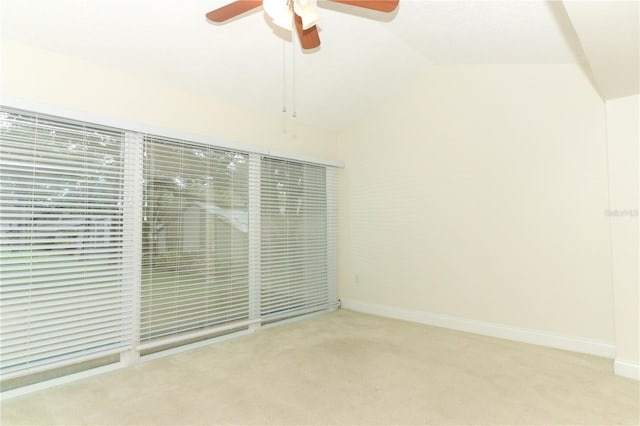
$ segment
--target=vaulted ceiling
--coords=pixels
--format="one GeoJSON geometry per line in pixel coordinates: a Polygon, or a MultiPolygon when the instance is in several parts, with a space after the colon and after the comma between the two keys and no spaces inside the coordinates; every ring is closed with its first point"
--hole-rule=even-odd
{"type": "Polygon", "coordinates": [[[291,40],[290,35],[275,28],[265,16],[261,8],[223,24],[214,24],[205,20],[205,13],[231,1],[224,0],[2,0],[0,8],[2,38],[84,59],[179,86],[187,90],[260,111],[279,113],[285,104],[290,112],[295,110],[300,121],[338,132],[371,107],[430,67],[445,64],[579,64],[595,76],[596,83],[604,98],[637,93],[638,52],[638,2],[596,1],[590,6],[574,1],[455,1],[401,0],[398,9],[392,14],[377,13],[320,0],[322,21],[318,24],[322,46],[311,52],[303,52],[291,40]]]}

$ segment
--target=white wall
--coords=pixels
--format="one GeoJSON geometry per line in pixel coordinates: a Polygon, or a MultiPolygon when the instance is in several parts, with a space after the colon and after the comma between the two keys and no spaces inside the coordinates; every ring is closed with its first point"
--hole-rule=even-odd
{"type": "Polygon", "coordinates": [[[617,373],[640,380],[640,285],[638,249],[639,239],[638,219],[639,199],[639,173],[638,146],[640,138],[639,125],[639,109],[640,97],[637,95],[606,101],[607,121],[607,134],[610,188],[610,213],[612,243],[613,277],[615,301],[616,345],[616,357],[615,368],[617,373]]]}
{"type": "Polygon", "coordinates": [[[95,63],[28,46],[5,38],[2,42],[2,65],[0,77],[0,89],[3,99],[16,98],[72,111],[86,112],[114,119],[125,123],[132,122],[154,127],[209,136],[246,146],[266,147],[275,151],[282,151],[329,159],[337,159],[336,134],[307,126],[283,116],[280,112],[281,105],[274,105],[274,115],[268,115],[223,103],[201,95],[184,91],[168,82],[151,80],[143,76],[132,75],[95,63]]]}
{"type": "Polygon", "coordinates": [[[578,67],[571,65],[437,66],[340,136],[341,159],[345,161],[339,204],[339,294],[346,307],[380,313],[604,355],[612,356],[615,341],[608,219],[603,212],[607,209],[607,173],[604,104],[578,67]]]}

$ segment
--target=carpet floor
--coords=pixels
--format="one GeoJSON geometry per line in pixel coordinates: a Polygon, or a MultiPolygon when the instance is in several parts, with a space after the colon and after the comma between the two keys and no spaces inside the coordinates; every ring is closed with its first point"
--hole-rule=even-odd
{"type": "Polygon", "coordinates": [[[1,425],[37,424],[42,425],[99,425],[334,424],[440,424],[581,425],[640,424],[640,382],[613,375],[612,360],[340,310],[332,313],[280,326],[37,392],[4,400],[2,404],[1,425]]]}

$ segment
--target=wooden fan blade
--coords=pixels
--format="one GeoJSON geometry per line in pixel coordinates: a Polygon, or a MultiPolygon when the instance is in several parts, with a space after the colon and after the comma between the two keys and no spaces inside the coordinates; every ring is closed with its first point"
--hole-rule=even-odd
{"type": "Polygon", "coordinates": [[[207,13],[206,16],[211,21],[220,23],[228,20],[243,13],[262,5],[262,0],[238,0],[207,13]]]}
{"type": "Polygon", "coordinates": [[[338,3],[350,5],[383,12],[391,12],[396,9],[399,3],[399,0],[329,0],[338,3]]]}
{"type": "Polygon", "coordinates": [[[311,27],[305,30],[303,29],[302,24],[302,20],[300,16],[296,14],[295,17],[295,24],[302,48],[305,49],[312,49],[320,46],[320,41],[318,31],[316,26],[311,27]]]}

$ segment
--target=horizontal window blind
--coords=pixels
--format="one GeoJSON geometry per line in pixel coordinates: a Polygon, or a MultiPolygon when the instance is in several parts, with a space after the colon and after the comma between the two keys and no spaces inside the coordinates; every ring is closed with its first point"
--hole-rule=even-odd
{"type": "Polygon", "coordinates": [[[130,315],[131,299],[129,270],[123,258],[123,246],[127,243],[123,230],[124,145],[121,131],[51,118],[2,108],[0,112],[1,147],[0,202],[0,308],[1,312],[0,345],[2,379],[7,379],[121,351],[130,345],[131,327],[130,315]]]}
{"type": "Polygon", "coordinates": [[[261,163],[261,197],[260,201],[261,239],[261,277],[260,310],[262,319],[266,321],[272,318],[280,319],[324,309],[336,305],[335,292],[331,289],[335,284],[331,255],[335,255],[335,238],[330,234],[335,232],[334,174],[332,169],[321,166],[268,157],[263,157],[261,163]]]}
{"type": "Polygon", "coordinates": [[[148,137],[145,141],[144,165],[143,252],[141,296],[140,341],[147,342],[161,338],[184,335],[185,339],[210,327],[249,319],[249,157],[246,153],[217,149],[207,146],[148,137]]]}
{"type": "Polygon", "coordinates": [[[335,236],[336,228],[335,169],[331,167],[121,130],[2,107],[0,111],[1,150],[0,155],[0,373],[4,390],[119,361],[121,353],[133,348],[136,352],[129,360],[168,348],[248,328],[251,323],[265,323],[337,307],[335,287],[335,236]]]}

